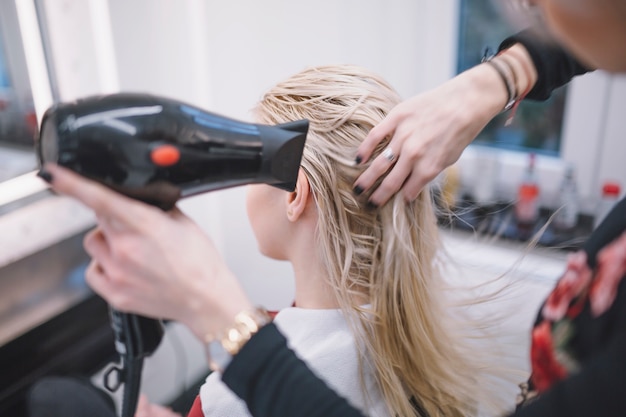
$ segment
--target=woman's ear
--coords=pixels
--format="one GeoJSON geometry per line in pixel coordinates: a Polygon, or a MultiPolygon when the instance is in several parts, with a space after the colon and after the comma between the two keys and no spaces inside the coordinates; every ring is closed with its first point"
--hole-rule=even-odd
{"type": "Polygon", "coordinates": [[[289,193],[287,199],[287,216],[289,221],[293,222],[297,221],[304,212],[311,199],[310,187],[308,179],[303,170],[299,169],[298,177],[294,191],[289,193]]]}

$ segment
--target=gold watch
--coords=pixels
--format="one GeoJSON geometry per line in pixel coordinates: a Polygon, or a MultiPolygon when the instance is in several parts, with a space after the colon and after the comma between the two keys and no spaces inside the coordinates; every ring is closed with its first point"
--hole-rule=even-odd
{"type": "Polygon", "coordinates": [[[232,359],[259,329],[271,322],[272,319],[267,310],[261,307],[257,307],[250,310],[245,310],[237,314],[233,325],[217,336],[211,335],[207,335],[205,342],[205,347],[210,369],[214,371],[222,373],[232,359]]]}

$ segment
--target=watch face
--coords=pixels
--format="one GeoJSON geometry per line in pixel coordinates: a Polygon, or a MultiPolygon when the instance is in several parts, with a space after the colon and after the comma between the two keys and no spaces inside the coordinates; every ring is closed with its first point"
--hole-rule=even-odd
{"type": "Polygon", "coordinates": [[[228,365],[232,359],[232,357],[224,348],[219,340],[214,340],[206,345],[206,348],[209,364],[210,369],[217,372],[222,372],[228,365]]]}

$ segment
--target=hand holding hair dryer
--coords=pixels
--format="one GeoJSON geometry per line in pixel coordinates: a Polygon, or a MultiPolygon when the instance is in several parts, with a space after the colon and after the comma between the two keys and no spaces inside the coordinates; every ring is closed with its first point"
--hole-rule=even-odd
{"type": "MultiPolygon", "coordinates": [[[[74,102],[55,105],[44,114],[36,146],[40,164],[54,162],[93,180],[100,182],[123,194],[167,210],[173,207],[178,199],[205,192],[252,183],[265,183],[290,191],[295,187],[309,124],[306,119],[276,126],[245,123],[204,111],[196,107],[173,100],[149,95],[122,93],[82,99],[74,102]]],[[[121,417],[134,417],[138,399],[143,359],[155,351],[163,336],[162,321],[120,312],[111,308],[111,323],[114,331],[116,348],[121,358],[121,368],[113,366],[105,374],[105,387],[114,392],[123,382],[124,390],[121,417]]]]}

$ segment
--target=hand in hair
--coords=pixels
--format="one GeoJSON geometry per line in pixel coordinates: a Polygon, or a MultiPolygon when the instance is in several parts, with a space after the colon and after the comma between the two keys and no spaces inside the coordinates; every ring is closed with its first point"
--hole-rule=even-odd
{"type": "MultiPolygon", "coordinates": [[[[485,65],[479,65],[462,73],[436,88],[407,100],[396,106],[380,124],[373,128],[358,149],[357,162],[366,162],[378,144],[386,138],[392,136],[389,145],[396,157],[395,164],[375,191],[371,194],[370,201],[379,206],[387,202],[396,192],[401,191],[407,201],[413,201],[425,186],[447,167],[456,162],[465,148],[469,145],[488,122],[502,110],[507,100],[507,92],[497,72],[485,65]]],[[[389,163],[371,163],[355,182],[356,189],[367,190],[374,185],[379,178],[389,170],[389,163]]],[[[522,46],[518,44],[511,48],[516,60],[523,60],[525,65],[533,65],[525,51],[521,52],[522,46]]],[[[525,85],[518,90],[524,91],[527,80],[519,75],[518,80],[525,85]]]]}

